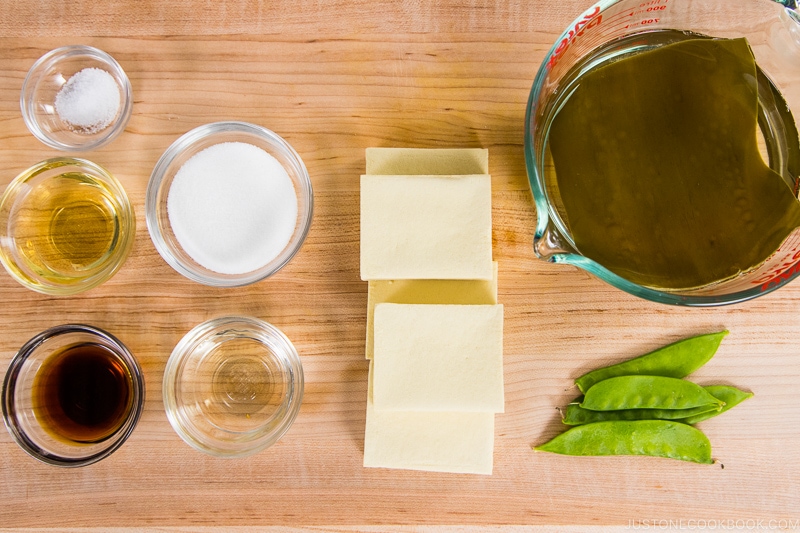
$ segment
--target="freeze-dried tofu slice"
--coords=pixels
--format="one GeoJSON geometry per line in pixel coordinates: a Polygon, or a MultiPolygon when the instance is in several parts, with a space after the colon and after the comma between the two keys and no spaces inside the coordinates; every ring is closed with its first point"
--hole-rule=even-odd
{"type": "Polygon", "coordinates": [[[384,279],[492,279],[491,185],[491,177],[486,175],[442,176],[382,176],[366,175],[361,177],[361,278],[365,280],[384,279]]]}
{"type": "Polygon", "coordinates": [[[418,175],[422,174],[433,175],[488,174],[488,150],[463,148],[449,149],[401,148],[366,148],[366,175],[418,175]]]}
{"type": "Polygon", "coordinates": [[[428,305],[383,303],[375,306],[374,319],[374,362],[375,366],[374,403],[376,410],[402,411],[504,412],[502,345],[503,305],[428,305]]]}
{"type": "Polygon", "coordinates": [[[379,412],[374,409],[371,397],[373,382],[373,363],[371,363],[367,406],[364,451],[364,466],[457,473],[491,474],[493,465],[494,417],[493,413],[439,412],[379,412]]]}
{"type": "Polygon", "coordinates": [[[493,262],[493,278],[489,280],[373,280],[368,283],[368,298],[366,344],[366,359],[372,359],[374,343],[374,306],[381,303],[420,304],[453,304],[476,305],[492,305],[497,304],[497,284],[498,266],[497,262],[493,262]]]}

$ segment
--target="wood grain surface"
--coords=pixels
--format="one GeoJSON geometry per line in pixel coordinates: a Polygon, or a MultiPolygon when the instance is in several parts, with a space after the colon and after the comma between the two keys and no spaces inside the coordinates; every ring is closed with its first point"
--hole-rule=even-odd
{"type": "Polygon", "coordinates": [[[20,88],[29,66],[49,49],[79,42],[105,49],[121,63],[133,83],[134,112],[126,131],[107,147],[83,155],[109,168],[123,183],[135,206],[138,226],[132,254],[120,272],[104,285],[76,297],[49,297],[23,289],[4,272],[0,276],[0,372],[4,373],[16,350],[33,335],[52,325],[82,321],[107,329],[128,345],[143,366],[148,390],[144,414],[132,437],[120,450],[100,463],[80,469],[61,469],[37,463],[0,430],[0,528],[169,527],[180,532],[201,526],[223,531],[232,526],[318,526],[313,530],[380,531],[382,525],[476,525],[599,526],[629,528],[650,521],[800,521],[800,411],[795,404],[800,372],[800,282],[745,304],[711,309],[686,309],[653,304],[627,295],[574,268],[539,262],[532,253],[535,212],[527,185],[522,144],[526,98],[540,62],[560,31],[590,3],[582,0],[379,2],[361,0],[229,1],[125,0],[64,2],[9,0],[0,2],[0,188],[33,163],[58,155],[28,133],[19,111],[20,88]],[[364,170],[364,149],[371,146],[488,148],[493,187],[493,253],[499,264],[499,301],[505,305],[505,413],[497,416],[493,476],[474,476],[362,468],[368,363],[364,359],[367,284],[359,279],[359,176],[364,170]],[[315,189],[315,216],[307,241],[295,259],[276,276],[245,288],[213,289],[188,281],[172,270],[153,249],[144,221],[144,191],[155,161],[177,137],[196,126],[228,118],[263,124],[286,138],[305,160],[315,189]],[[755,397],[725,415],[702,424],[718,463],[710,466],[650,458],[572,458],[532,452],[531,448],[562,431],[557,408],[577,395],[571,380],[589,369],[639,354],[682,337],[725,328],[731,331],[714,359],[694,376],[700,384],[725,383],[754,391],[755,397]],[[253,315],[277,325],[295,343],[305,367],[306,395],[295,425],[275,446],[251,458],[224,461],[197,452],[181,441],[167,422],[161,397],[162,374],[171,349],[190,328],[209,318],[231,314],[253,315]]]}

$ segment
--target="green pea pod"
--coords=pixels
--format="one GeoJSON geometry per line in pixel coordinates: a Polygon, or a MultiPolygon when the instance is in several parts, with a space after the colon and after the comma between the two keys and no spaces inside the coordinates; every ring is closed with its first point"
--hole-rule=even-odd
{"type": "Polygon", "coordinates": [[[710,442],[704,434],[690,425],[664,420],[640,420],[636,421],[607,421],[575,426],[534,450],[551,452],[566,455],[589,456],[625,455],[640,455],[662,457],[708,464],[712,463],[710,442]]]}
{"type": "Polygon", "coordinates": [[[574,403],[567,406],[562,422],[567,425],[578,425],[602,421],[625,420],[645,420],[649,419],[676,420],[683,422],[690,417],[698,416],[705,413],[716,414],[720,412],[719,408],[713,404],[687,409],[631,409],[607,411],[595,411],[582,408],[579,404],[574,403]]]}
{"type": "Polygon", "coordinates": [[[609,378],[626,375],[652,375],[677,378],[682,378],[692,373],[705,364],[716,352],[723,338],[727,335],[729,331],[725,330],[717,333],[701,335],[682,340],[663,347],[649,353],[621,363],[594,370],[576,379],[575,383],[583,394],[595,384],[609,378]]]}
{"type": "Polygon", "coordinates": [[[677,421],[688,424],[695,424],[718,415],[729,410],[745,400],[753,396],[753,392],[746,392],[731,386],[717,385],[713,386],[706,386],[704,389],[718,399],[726,403],[721,410],[711,411],[679,419],[677,421]]]}
{"type": "Polygon", "coordinates": [[[631,409],[686,409],[710,405],[718,410],[725,404],[697,384],[677,378],[654,376],[632,375],[615,377],[598,382],[587,391],[580,406],[586,409],[600,411],[631,409]]]}

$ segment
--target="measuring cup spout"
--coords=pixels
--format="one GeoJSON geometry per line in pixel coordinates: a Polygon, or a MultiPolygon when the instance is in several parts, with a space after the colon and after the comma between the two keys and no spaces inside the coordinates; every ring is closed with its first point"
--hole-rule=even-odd
{"type": "Polygon", "coordinates": [[[553,227],[548,226],[541,235],[534,236],[534,252],[539,259],[549,261],[553,261],[556,255],[569,254],[574,254],[575,252],[569,245],[564,243],[563,237],[553,227]]]}

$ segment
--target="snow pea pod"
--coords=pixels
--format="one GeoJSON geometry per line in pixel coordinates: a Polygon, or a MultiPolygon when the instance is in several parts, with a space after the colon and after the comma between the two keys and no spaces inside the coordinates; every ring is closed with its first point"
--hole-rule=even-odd
{"type": "Polygon", "coordinates": [[[687,424],[695,424],[718,415],[729,410],[745,400],[753,396],[752,392],[743,391],[735,387],[722,385],[716,385],[703,387],[706,391],[725,403],[721,410],[711,411],[699,414],[676,420],[687,424]]]}
{"type": "Polygon", "coordinates": [[[664,420],[640,420],[636,421],[605,421],[576,426],[557,436],[541,446],[534,447],[534,450],[568,455],[589,456],[625,455],[640,455],[662,457],[708,464],[712,463],[710,442],[704,434],[690,425],[664,420]]]}
{"type": "Polygon", "coordinates": [[[683,422],[687,419],[707,413],[712,416],[720,412],[719,407],[712,404],[686,409],[630,409],[606,411],[596,411],[585,409],[576,403],[568,405],[563,417],[562,422],[567,425],[578,425],[602,421],[623,420],[641,420],[650,419],[677,420],[683,422]]]}
{"type": "Polygon", "coordinates": [[[594,370],[576,379],[575,383],[582,393],[586,393],[594,384],[609,378],[626,375],[652,375],[677,378],[682,378],[690,374],[705,364],[716,352],[723,338],[727,335],[729,331],[725,330],[720,332],[696,336],[676,342],[639,357],[617,364],[594,370]]]}
{"type": "Polygon", "coordinates": [[[653,376],[632,375],[615,377],[598,382],[587,391],[580,406],[588,410],[603,411],[629,409],[686,409],[704,406],[720,408],[725,404],[698,385],[689,381],[676,378],[653,376]]]}

